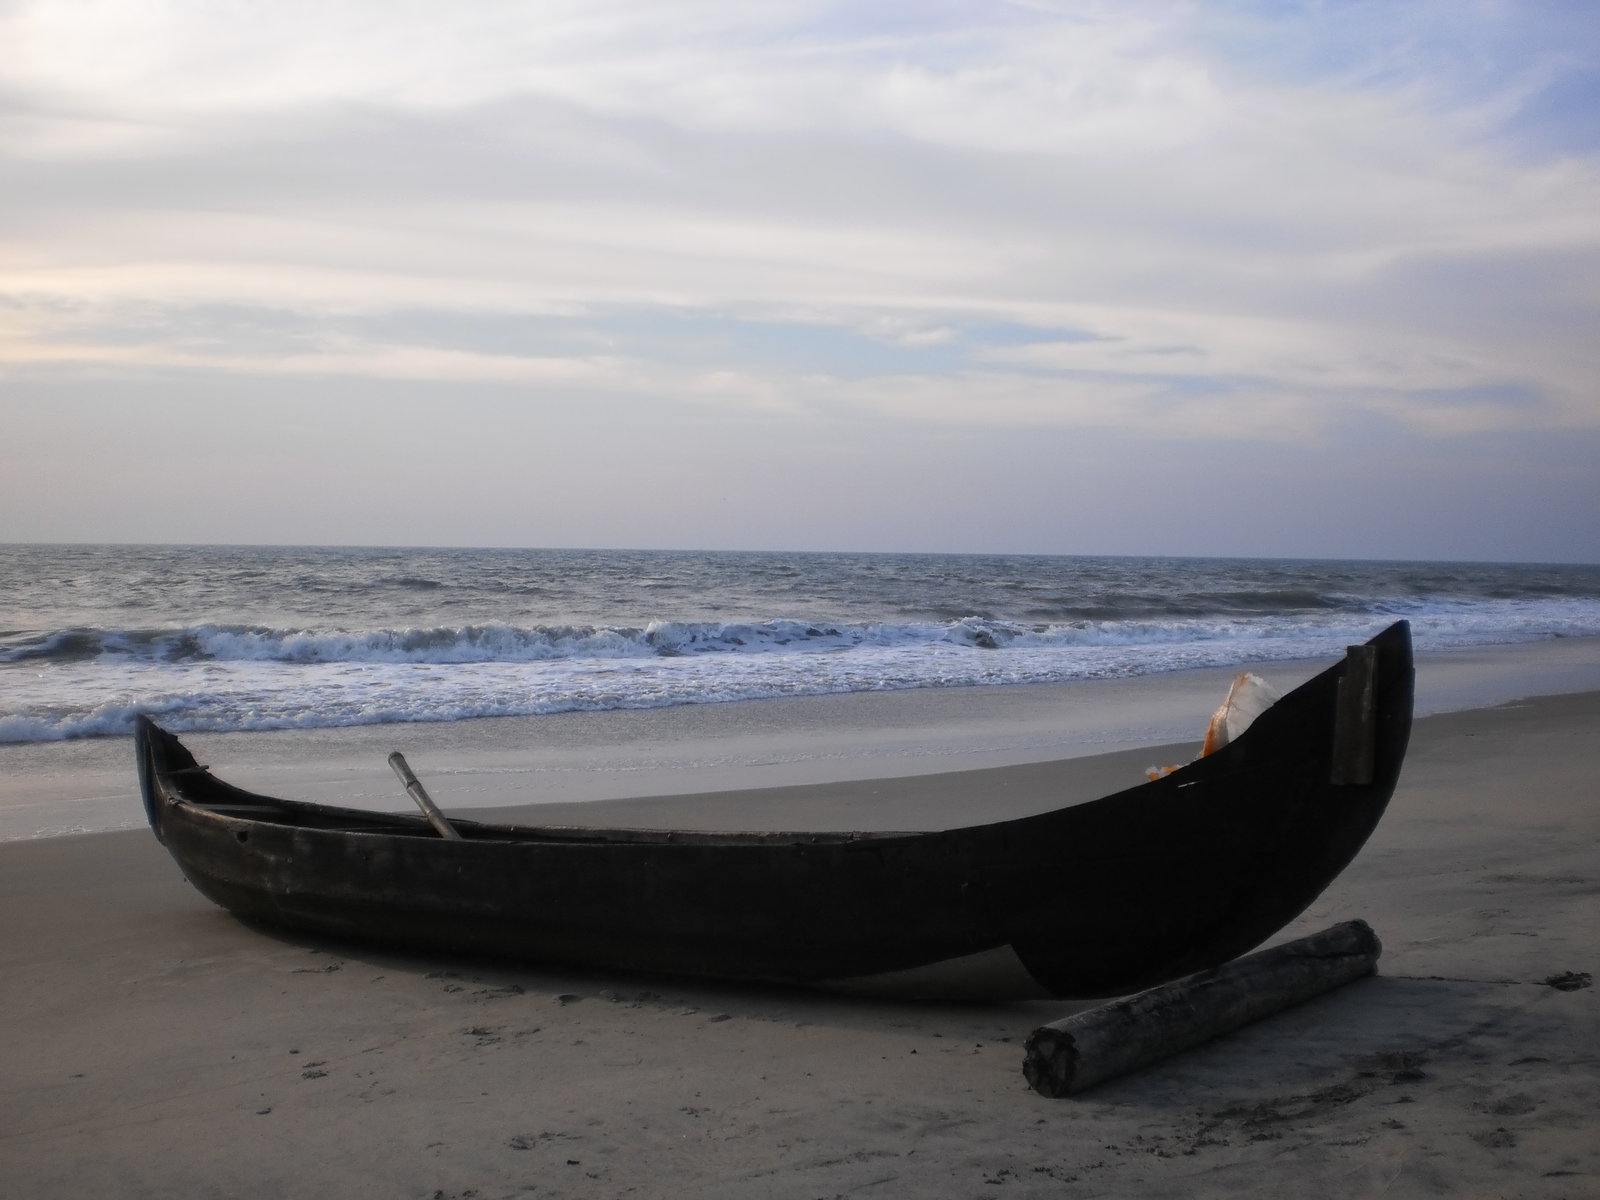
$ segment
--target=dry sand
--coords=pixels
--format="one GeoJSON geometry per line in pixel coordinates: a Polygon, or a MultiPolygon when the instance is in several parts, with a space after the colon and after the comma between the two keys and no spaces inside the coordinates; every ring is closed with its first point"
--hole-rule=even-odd
{"type": "MultiPolygon", "coordinates": [[[[1073,1100],[1046,1100],[1028,1089],[1020,1069],[1027,1032],[1075,1009],[1063,1003],[928,1004],[417,957],[250,930],[200,898],[146,832],[116,832],[0,844],[0,989],[7,1029],[0,1055],[0,1198],[68,1197],[1042,1197],[1600,1197],[1600,991],[1554,989],[1544,979],[1600,968],[1600,787],[1596,781],[1600,694],[1574,694],[1422,719],[1391,811],[1360,859],[1284,937],[1360,916],[1386,943],[1379,975],[1073,1100]]],[[[907,825],[913,781],[736,797],[681,797],[603,806],[622,819],[794,822],[806,804],[828,825],[875,813],[880,824],[907,825]]],[[[1139,752],[1000,770],[988,787],[1014,809],[1122,779],[1150,755],[1139,752]]],[[[922,814],[935,792],[959,807],[962,780],[925,781],[922,814]]]]}

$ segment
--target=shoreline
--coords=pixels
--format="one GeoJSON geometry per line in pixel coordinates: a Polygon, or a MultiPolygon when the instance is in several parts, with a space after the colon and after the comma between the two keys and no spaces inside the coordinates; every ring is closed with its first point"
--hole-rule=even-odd
{"type": "MultiPolygon", "coordinates": [[[[1022,1043],[1031,1029],[1074,1011],[1066,1002],[929,1003],[423,956],[248,928],[197,894],[143,829],[0,844],[0,998],[18,1031],[0,1054],[0,1195],[204,1195],[298,1200],[329,1195],[641,1197],[798,1200],[840,1194],[1052,1199],[1112,1195],[1198,1200],[1293,1191],[1336,1198],[1516,1195],[1523,1200],[1571,1200],[1600,1193],[1600,1146],[1592,1136],[1600,1098],[1600,991],[1547,986],[1563,973],[1600,973],[1600,809],[1593,800],[1592,732],[1600,725],[1600,692],[1581,692],[1421,717],[1390,811],[1349,869],[1277,941],[1361,916],[1384,942],[1379,974],[1070,1100],[1044,1100],[1021,1077],[1022,1043]]],[[[949,775],[793,788],[765,799],[782,812],[873,814],[897,824],[898,787],[930,813],[961,802],[924,786],[949,775]]],[[[1136,765],[1140,750],[989,771],[991,810],[1045,806],[1099,772],[1136,765]]],[[[598,805],[619,813],[631,803],[676,819],[731,802],[715,792],[598,805]]],[[[742,824],[764,794],[741,794],[742,824]]]]}
{"type": "MultiPolygon", "coordinates": [[[[1136,750],[1149,753],[1126,786],[1142,781],[1142,767],[1192,757],[1207,719],[1238,669],[1230,666],[1108,680],[872,692],[430,723],[181,735],[229,783],[270,794],[380,811],[408,806],[384,760],[391,749],[401,748],[444,808],[492,816],[484,810],[533,805],[574,805],[648,797],[935,775],[1136,750]]],[[[128,738],[0,745],[0,843],[143,826],[128,738]]],[[[1531,696],[1600,690],[1600,638],[1578,638],[1418,654],[1417,715],[1483,708],[1531,696]]],[[[1283,691],[1330,664],[1320,660],[1253,665],[1283,691]]]]}

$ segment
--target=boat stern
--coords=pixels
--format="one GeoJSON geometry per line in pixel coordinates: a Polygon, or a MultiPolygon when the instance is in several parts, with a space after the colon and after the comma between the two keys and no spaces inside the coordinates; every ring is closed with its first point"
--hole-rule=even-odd
{"type": "Polygon", "coordinates": [[[175,770],[199,770],[198,763],[176,738],[143,714],[136,714],[134,720],[134,745],[140,790],[148,822],[158,841],[165,844],[162,826],[162,812],[167,793],[162,783],[163,776],[175,770]]]}

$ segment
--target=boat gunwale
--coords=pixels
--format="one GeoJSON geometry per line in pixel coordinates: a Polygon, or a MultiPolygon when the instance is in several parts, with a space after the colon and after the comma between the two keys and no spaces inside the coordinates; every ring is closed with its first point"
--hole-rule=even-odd
{"type": "MultiPolygon", "coordinates": [[[[1191,760],[1165,775],[1109,793],[1018,816],[932,830],[722,830],[628,826],[503,824],[471,818],[450,817],[462,845],[733,846],[775,847],[779,846],[873,844],[1006,833],[1011,828],[1044,821],[1064,813],[1137,803],[1139,796],[1153,801],[1226,772],[1270,731],[1271,722],[1259,721],[1212,754],[1191,760]]],[[[213,821],[226,830],[254,825],[342,837],[418,839],[447,845],[422,815],[400,811],[366,810],[251,792],[224,781],[203,764],[164,770],[153,761],[157,752],[147,730],[193,758],[180,739],[142,714],[136,717],[136,738],[145,749],[140,755],[142,769],[148,754],[152,781],[192,819],[213,821]],[[234,800],[210,800],[188,794],[182,776],[206,780],[206,787],[230,793],[234,800]],[[224,811],[233,807],[258,807],[268,811],[263,815],[238,815],[224,811]]],[[[1303,693],[1314,691],[1343,669],[1338,660],[1284,694],[1267,712],[1303,693]]],[[[733,789],[727,795],[773,789],[733,789]]],[[[1071,762],[1068,758],[1045,762],[1071,762]]]]}

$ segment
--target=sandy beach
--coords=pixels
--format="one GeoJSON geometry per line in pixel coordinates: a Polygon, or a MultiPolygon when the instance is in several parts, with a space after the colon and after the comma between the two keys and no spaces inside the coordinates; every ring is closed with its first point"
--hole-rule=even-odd
{"type": "MultiPolygon", "coordinates": [[[[1032,1029],[1082,1007],[1058,1002],[918,1003],[405,955],[248,929],[194,893],[147,831],[125,830],[0,843],[0,990],[10,1031],[0,1055],[0,1196],[389,1197],[1001,1197],[1600,1197],[1600,992],[1545,982],[1600,967],[1600,813],[1593,760],[1600,691],[1571,691],[1573,676],[1536,698],[1421,717],[1391,810],[1360,858],[1282,938],[1355,917],[1370,922],[1386,947],[1377,976],[1068,1101],[1041,1098],[1022,1079],[1023,1041],[1032,1029]]],[[[896,727],[868,698],[825,698],[829,720],[859,727],[860,747],[810,755],[803,770],[745,752],[652,771],[647,738],[628,745],[631,789],[611,777],[609,798],[552,793],[540,813],[628,823],[932,827],[969,821],[978,784],[992,818],[1129,785],[1159,752],[1128,741],[1161,742],[1177,715],[1141,709],[1054,762],[1019,710],[993,718],[1013,744],[975,742],[932,767],[916,748],[945,744],[922,716],[896,727]],[[712,779],[774,784],[758,793],[693,790],[712,779]]],[[[339,785],[389,730],[348,733],[320,761],[299,741],[196,738],[223,777],[260,787],[292,756],[310,795],[339,785]]],[[[39,797],[70,790],[99,770],[133,804],[126,745],[94,747],[73,772],[47,768],[43,750],[12,754],[39,797]]],[[[482,745],[475,776],[437,730],[441,791],[498,805],[506,798],[468,789],[518,774],[513,745],[482,745]]],[[[753,707],[743,736],[772,747],[784,722],[806,741],[802,710],[753,707]]],[[[566,767],[600,751],[573,732],[566,767]]],[[[1209,697],[1214,680],[1178,681],[1209,697]]]]}

